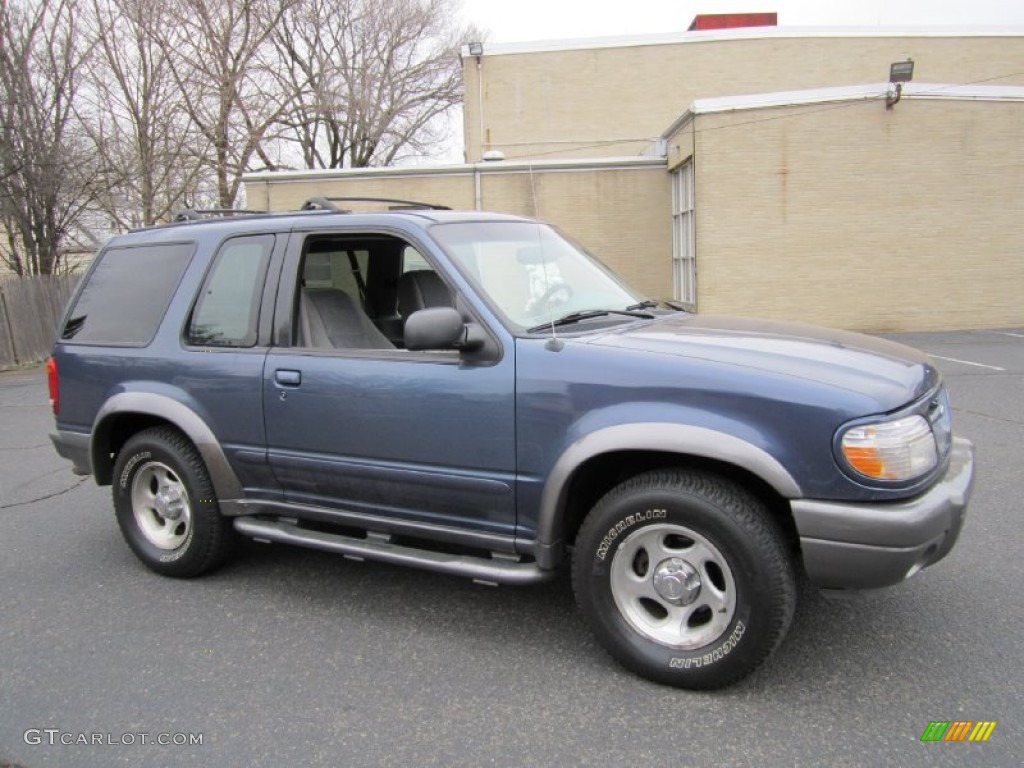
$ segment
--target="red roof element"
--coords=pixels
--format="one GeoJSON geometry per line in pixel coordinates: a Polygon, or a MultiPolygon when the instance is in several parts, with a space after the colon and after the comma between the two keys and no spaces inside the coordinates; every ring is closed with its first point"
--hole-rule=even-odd
{"type": "Polygon", "coordinates": [[[687,31],[695,31],[732,28],[777,26],[777,12],[769,13],[734,13],[712,14],[700,14],[695,17],[687,31]]]}

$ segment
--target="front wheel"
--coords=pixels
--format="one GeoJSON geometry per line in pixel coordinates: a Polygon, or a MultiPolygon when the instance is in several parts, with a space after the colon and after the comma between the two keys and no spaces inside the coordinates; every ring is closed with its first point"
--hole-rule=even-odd
{"type": "Polygon", "coordinates": [[[726,686],[749,674],[773,652],[787,631],[795,609],[795,576],[782,533],[762,503],[737,484],[715,474],[686,470],[663,470],[636,476],[613,489],[591,510],[577,537],[573,562],[573,583],[578,605],[601,645],[627,668],[654,681],[683,688],[708,689],[726,686]]]}
{"type": "Polygon", "coordinates": [[[196,448],[178,431],[168,427],[145,429],[131,437],[118,454],[114,467],[113,499],[117,521],[125,539],[139,559],[155,572],[168,576],[191,577],[215,568],[225,561],[232,551],[236,536],[230,522],[221,515],[209,474],[196,448]]]}

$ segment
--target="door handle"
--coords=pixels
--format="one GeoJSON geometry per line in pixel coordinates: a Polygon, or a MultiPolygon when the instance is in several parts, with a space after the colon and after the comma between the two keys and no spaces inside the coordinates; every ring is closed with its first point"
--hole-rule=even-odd
{"type": "Polygon", "coordinates": [[[291,387],[298,387],[301,383],[301,372],[297,370],[279,369],[275,371],[275,382],[280,385],[291,387]]]}

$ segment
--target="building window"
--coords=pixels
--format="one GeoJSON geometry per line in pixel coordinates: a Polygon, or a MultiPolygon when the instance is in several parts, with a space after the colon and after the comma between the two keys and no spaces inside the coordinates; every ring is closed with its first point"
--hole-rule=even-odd
{"type": "Polygon", "coordinates": [[[696,309],[696,271],[695,250],[693,165],[692,160],[672,173],[673,263],[673,282],[674,298],[691,309],[696,309]]]}

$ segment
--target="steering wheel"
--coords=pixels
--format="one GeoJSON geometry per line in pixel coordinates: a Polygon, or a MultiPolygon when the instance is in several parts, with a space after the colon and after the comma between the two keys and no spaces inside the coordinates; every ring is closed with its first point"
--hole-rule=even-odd
{"type": "Polygon", "coordinates": [[[564,295],[563,302],[567,302],[572,298],[574,291],[568,283],[560,282],[552,285],[539,297],[534,301],[534,313],[537,314],[547,309],[553,298],[560,293],[564,295]]]}

